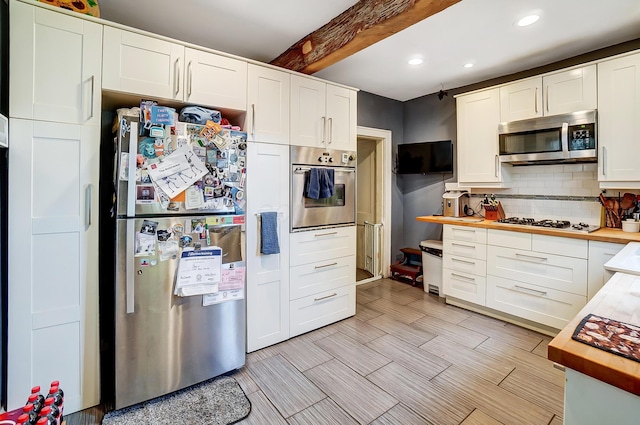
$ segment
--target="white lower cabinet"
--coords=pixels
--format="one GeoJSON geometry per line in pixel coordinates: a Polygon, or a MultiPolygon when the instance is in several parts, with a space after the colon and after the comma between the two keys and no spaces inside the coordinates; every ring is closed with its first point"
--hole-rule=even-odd
{"type": "Polygon", "coordinates": [[[499,311],[507,313],[561,330],[586,304],[586,297],[537,285],[489,275],[487,279],[487,289],[486,306],[499,311]]]}
{"type": "Polygon", "coordinates": [[[262,143],[248,142],[247,161],[250,171],[247,177],[246,187],[247,195],[246,221],[247,267],[247,351],[251,352],[285,340],[289,338],[289,194],[289,146],[262,143]],[[280,254],[264,255],[260,254],[259,223],[261,213],[275,210],[278,214],[277,228],[280,250],[280,254]],[[278,191],[274,192],[272,187],[279,187],[278,191]]]}
{"type": "Polygon", "coordinates": [[[355,311],[355,226],[294,233],[290,235],[290,314],[290,336],[292,337],[354,315],[355,311]]]}
{"type": "Polygon", "coordinates": [[[23,405],[32,385],[45,385],[55,379],[63,382],[65,394],[65,411],[70,413],[100,404],[98,304],[98,206],[100,126],[65,124],[11,118],[10,123],[9,177],[8,246],[8,299],[15,301],[8,303],[7,350],[7,411],[23,405]]]}
{"type": "Polygon", "coordinates": [[[594,241],[589,241],[588,274],[588,281],[587,296],[589,301],[615,273],[604,268],[604,264],[606,263],[625,247],[625,243],[617,243],[594,241]]]}
{"type": "Polygon", "coordinates": [[[490,308],[558,329],[563,328],[579,311],[587,302],[587,264],[588,242],[583,240],[542,235],[489,230],[487,254],[487,279],[486,306],[490,308]]]}
{"type": "Polygon", "coordinates": [[[486,288],[487,230],[461,226],[445,225],[443,229],[443,293],[447,296],[480,305],[485,305],[486,288]]]}
{"type": "Polygon", "coordinates": [[[354,315],[355,313],[355,277],[353,284],[330,290],[321,292],[310,296],[291,301],[290,306],[291,311],[290,316],[290,335],[293,337],[354,315]]]}

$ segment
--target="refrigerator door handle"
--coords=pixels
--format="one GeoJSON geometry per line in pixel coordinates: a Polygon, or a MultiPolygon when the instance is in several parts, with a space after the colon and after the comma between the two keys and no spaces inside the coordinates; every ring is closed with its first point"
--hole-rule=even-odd
{"type": "Polygon", "coordinates": [[[132,219],[127,220],[126,239],[126,268],[125,272],[126,278],[125,290],[126,304],[126,314],[134,313],[134,304],[135,262],[135,220],[132,219]]]}
{"type": "Polygon", "coordinates": [[[136,180],[137,152],[138,122],[131,122],[131,128],[129,134],[128,176],[127,187],[128,187],[127,200],[127,216],[131,217],[135,216],[136,198],[136,180]]]}

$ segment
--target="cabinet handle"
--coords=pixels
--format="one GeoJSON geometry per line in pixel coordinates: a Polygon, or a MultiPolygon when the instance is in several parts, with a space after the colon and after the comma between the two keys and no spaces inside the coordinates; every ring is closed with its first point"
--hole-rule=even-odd
{"type": "Polygon", "coordinates": [[[606,153],[606,147],[604,146],[602,146],[602,175],[605,176],[606,174],[606,166],[607,162],[606,153]]]}
{"type": "Polygon", "coordinates": [[[519,292],[528,292],[540,295],[541,296],[545,296],[547,295],[547,291],[543,291],[537,290],[531,288],[523,287],[518,285],[514,285],[514,289],[519,290],[521,291],[519,292]]]}
{"type": "Polygon", "coordinates": [[[328,118],[329,126],[328,143],[331,144],[333,140],[332,133],[332,118],[328,118]]]}
{"type": "Polygon", "coordinates": [[[177,96],[179,92],[180,84],[180,69],[178,65],[179,65],[180,58],[177,58],[174,63],[174,96],[177,96]]]}
{"type": "Polygon", "coordinates": [[[92,204],[91,206],[92,200],[92,186],[90,183],[85,189],[85,229],[87,229],[91,226],[92,204]]]}
{"type": "Polygon", "coordinates": [[[318,237],[334,235],[338,233],[337,230],[336,232],[332,232],[319,234],[315,234],[314,237],[318,237]]]}
{"type": "Polygon", "coordinates": [[[496,153],[494,161],[494,169],[495,173],[494,173],[496,178],[498,178],[499,157],[496,153]]]}
{"type": "Polygon", "coordinates": [[[326,118],[324,115],[322,118],[321,116],[322,124],[322,132],[321,143],[324,144],[325,142],[326,124],[326,118]]]}
{"type": "Polygon", "coordinates": [[[535,89],[534,99],[535,111],[536,115],[538,112],[538,98],[537,96],[538,90],[537,86],[535,89]]]}
{"type": "Polygon", "coordinates": [[[251,105],[252,109],[252,126],[251,124],[252,132],[252,137],[255,141],[255,121],[256,123],[255,114],[255,104],[253,104],[251,105]]]}
{"type": "Polygon", "coordinates": [[[94,116],[94,92],[95,86],[94,88],[95,78],[95,74],[90,77],[91,84],[90,99],[90,111],[89,115],[88,120],[91,120],[94,116]]]}
{"type": "Polygon", "coordinates": [[[468,232],[475,233],[475,230],[471,229],[457,228],[456,228],[451,229],[455,232],[457,231],[464,232],[468,232]]]}
{"type": "Polygon", "coordinates": [[[546,112],[549,112],[549,93],[550,95],[549,85],[547,85],[546,88],[546,94],[545,98],[546,106],[546,112]]]}
{"type": "Polygon", "coordinates": [[[471,245],[467,245],[458,243],[451,243],[452,246],[457,246],[462,247],[475,249],[475,246],[471,245]]]}
{"type": "Polygon", "coordinates": [[[314,298],[314,302],[316,301],[320,301],[326,299],[337,296],[338,295],[337,293],[333,293],[333,294],[326,296],[318,298],[314,298]]]}
{"type": "Polygon", "coordinates": [[[313,268],[318,269],[334,266],[338,264],[337,262],[333,262],[335,263],[325,264],[327,265],[316,266],[313,268]]]}
{"type": "Polygon", "coordinates": [[[475,262],[469,261],[461,260],[457,258],[452,258],[452,261],[462,263],[473,265],[475,265],[475,262]]]}
{"type": "Polygon", "coordinates": [[[191,60],[188,64],[187,70],[188,86],[188,90],[187,94],[189,98],[190,97],[192,92],[192,69],[191,64],[192,64],[191,60]]]}
{"type": "Polygon", "coordinates": [[[128,169],[127,188],[127,217],[134,217],[136,212],[136,170],[137,164],[136,164],[138,141],[138,122],[131,122],[131,128],[128,133],[129,141],[128,169]]]}
{"type": "Polygon", "coordinates": [[[451,273],[451,276],[464,279],[470,281],[475,281],[475,278],[472,278],[458,274],[454,273],[451,273]]]}
{"type": "Polygon", "coordinates": [[[545,257],[534,256],[517,253],[514,254],[518,257],[536,259],[542,261],[546,261],[549,259],[545,257]]]}

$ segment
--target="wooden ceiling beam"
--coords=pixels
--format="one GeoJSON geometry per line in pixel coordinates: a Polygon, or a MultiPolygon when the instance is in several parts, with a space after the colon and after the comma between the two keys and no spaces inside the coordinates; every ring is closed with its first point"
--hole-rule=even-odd
{"type": "Polygon", "coordinates": [[[400,31],[435,14],[460,1],[461,0],[361,0],[320,28],[297,42],[270,63],[274,65],[308,74],[312,74],[323,69],[400,31]]]}

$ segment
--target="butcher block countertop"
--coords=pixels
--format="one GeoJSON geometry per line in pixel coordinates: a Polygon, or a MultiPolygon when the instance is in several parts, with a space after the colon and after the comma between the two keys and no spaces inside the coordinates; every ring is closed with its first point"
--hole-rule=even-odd
{"type": "Polygon", "coordinates": [[[624,232],[620,229],[602,228],[593,232],[589,233],[566,231],[539,227],[498,223],[495,221],[472,217],[462,217],[458,218],[454,217],[432,216],[418,216],[415,221],[423,222],[445,224],[502,230],[535,234],[539,234],[605,242],[619,243],[640,242],[640,232],[624,232]]]}
{"type": "Polygon", "coordinates": [[[548,345],[548,359],[574,370],[634,394],[640,396],[640,363],[608,352],[574,340],[570,338],[581,320],[590,313],[618,321],[640,326],[640,277],[623,273],[616,273],[587,304],[577,315],[548,345]]]}

